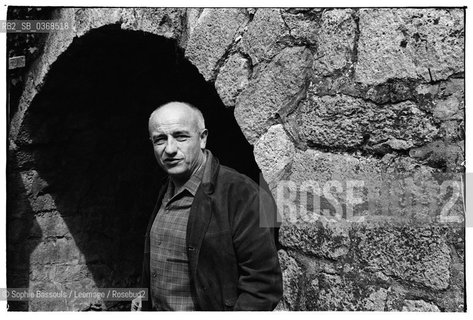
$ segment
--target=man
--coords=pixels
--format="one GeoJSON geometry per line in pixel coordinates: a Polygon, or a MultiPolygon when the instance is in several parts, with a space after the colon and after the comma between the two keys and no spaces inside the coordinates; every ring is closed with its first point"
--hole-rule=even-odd
{"type": "Polygon", "coordinates": [[[143,304],[143,309],[164,310],[273,310],[282,296],[282,278],[272,229],[261,226],[263,217],[276,217],[276,209],[272,197],[246,176],[220,164],[210,151],[205,149],[208,132],[205,128],[204,118],[199,110],[190,104],[179,102],[171,102],[157,108],[151,115],[149,121],[149,132],[158,164],[168,175],[168,180],[161,190],[145,236],[145,253],[143,267],[142,286],[149,288],[150,300],[143,304]]]}

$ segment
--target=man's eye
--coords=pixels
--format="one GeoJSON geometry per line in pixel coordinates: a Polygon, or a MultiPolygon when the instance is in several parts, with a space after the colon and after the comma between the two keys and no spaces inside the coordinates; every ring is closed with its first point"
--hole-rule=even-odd
{"type": "Polygon", "coordinates": [[[176,139],[177,141],[182,142],[187,140],[189,138],[186,136],[177,136],[176,139]]]}
{"type": "Polygon", "coordinates": [[[164,143],[165,141],[165,139],[159,138],[155,139],[153,139],[153,144],[156,145],[160,145],[164,143]]]}

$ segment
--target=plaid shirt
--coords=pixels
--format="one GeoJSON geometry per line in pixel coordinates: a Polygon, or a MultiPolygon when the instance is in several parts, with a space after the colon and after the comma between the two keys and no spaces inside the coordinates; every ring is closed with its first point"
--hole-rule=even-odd
{"type": "Polygon", "coordinates": [[[196,299],[192,294],[190,283],[189,265],[186,248],[186,233],[188,218],[193,200],[204,173],[205,160],[202,165],[181,188],[174,193],[174,184],[170,181],[160,208],[153,223],[150,233],[150,271],[151,275],[150,286],[152,307],[156,310],[168,310],[191,311],[196,309],[195,303],[196,299]]]}

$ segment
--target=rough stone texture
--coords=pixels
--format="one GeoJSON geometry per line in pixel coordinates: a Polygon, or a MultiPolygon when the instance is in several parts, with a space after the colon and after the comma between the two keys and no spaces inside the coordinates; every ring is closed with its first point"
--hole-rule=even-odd
{"type": "MultiPolygon", "coordinates": [[[[98,28],[115,25],[125,30],[137,30],[173,39],[208,82],[215,87],[224,105],[232,109],[243,133],[254,149],[255,158],[278,203],[283,219],[280,235],[281,249],[279,253],[284,279],[284,296],[277,310],[342,310],[463,312],[465,308],[464,210],[462,196],[449,208],[447,201],[460,193],[441,184],[447,180],[460,181],[458,174],[462,172],[464,131],[464,9],[370,9],[290,8],[279,9],[123,8],[66,8],[57,10],[55,18],[72,22],[72,30],[49,34],[42,52],[25,76],[24,90],[16,113],[12,117],[9,137],[11,158],[8,176],[9,190],[19,191],[8,195],[9,211],[7,219],[9,263],[8,278],[31,288],[90,289],[107,286],[134,286],[138,282],[135,263],[109,249],[117,246],[110,239],[136,233],[136,225],[117,235],[116,209],[139,212],[140,207],[124,208],[120,198],[133,192],[132,187],[112,188],[126,181],[133,186],[147,178],[119,176],[118,181],[92,187],[90,169],[79,166],[74,169],[88,174],[66,182],[77,187],[74,192],[61,194],[66,188],[50,182],[58,177],[43,175],[44,171],[62,168],[64,155],[47,149],[56,137],[51,130],[62,124],[39,120],[35,132],[29,131],[32,124],[24,121],[36,96],[42,90],[51,67],[72,43],[98,28]]],[[[29,310],[95,310],[104,302],[89,300],[52,303],[30,302],[29,310]]],[[[94,169],[101,175],[115,177],[124,168],[108,164],[94,169]]],[[[90,114],[64,125],[85,125],[90,114]]],[[[94,144],[99,135],[92,131],[90,137],[78,137],[94,144]]],[[[137,253],[141,246],[130,243],[137,253]]],[[[85,156],[80,149],[74,157],[85,156]]],[[[126,154],[118,154],[113,159],[123,158],[126,154]]]]}
{"type": "Polygon", "coordinates": [[[231,46],[236,40],[237,35],[247,23],[249,18],[247,13],[242,9],[204,9],[199,18],[196,25],[193,29],[186,47],[186,55],[191,62],[197,67],[206,80],[213,79],[217,68],[222,59],[231,46]]]}
{"type": "Polygon", "coordinates": [[[196,26],[197,26],[199,17],[204,9],[202,8],[187,8],[186,12],[187,22],[188,31],[187,31],[189,35],[192,34],[196,26]]]}
{"type": "Polygon", "coordinates": [[[451,96],[445,100],[441,101],[438,102],[433,112],[434,117],[435,117],[440,120],[449,120],[455,117],[455,116],[458,118],[462,118],[462,116],[459,112],[460,102],[457,97],[451,96]]]}
{"type": "Polygon", "coordinates": [[[249,60],[239,53],[237,53],[230,56],[230,57],[222,67],[215,81],[215,87],[225,106],[230,107],[234,106],[238,95],[248,84],[251,73],[250,63],[249,60]]]}
{"type": "Polygon", "coordinates": [[[397,283],[393,283],[388,289],[388,293],[386,301],[386,310],[389,311],[401,311],[403,307],[403,303],[406,296],[407,293],[408,295],[408,290],[407,290],[397,283]]]}
{"type": "Polygon", "coordinates": [[[405,300],[405,304],[403,307],[402,311],[415,312],[438,312],[440,311],[438,307],[436,305],[426,302],[422,300],[405,300]]]}
{"type": "MultiPolygon", "coordinates": [[[[280,256],[284,271],[290,260],[290,265],[297,265],[302,271],[302,276],[298,273],[290,272],[284,273],[285,281],[287,285],[286,291],[291,293],[291,308],[284,298],[278,310],[348,310],[391,311],[401,311],[413,307],[424,307],[424,311],[462,310],[463,297],[458,296],[459,292],[456,288],[434,289],[428,285],[438,277],[444,277],[440,274],[446,270],[441,270],[446,262],[438,261],[439,265],[433,266],[426,262],[426,269],[438,268],[439,273],[435,275],[423,273],[422,264],[428,260],[423,254],[432,250],[435,251],[435,246],[424,245],[414,241],[410,245],[410,238],[403,237],[400,233],[406,233],[406,227],[389,227],[389,232],[384,224],[379,224],[377,229],[394,234],[397,238],[389,244],[383,243],[383,235],[379,234],[379,239],[373,240],[378,243],[379,247],[369,247],[363,240],[372,236],[369,230],[355,225],[349,226],[350,241],[348,253],[333,260],[312,253],[307,254],[299,248],[289,247],[284,254],[280,251],[280,256]],[[365,250],[373,255],[368,259],[373,262],[381,257],[390,256],[395,260],[390,267],[401,274],[406,272],[407,276],[412,275],[411,271],[423,278],[424,284],[415,281],[394,275],[387,271],[376,268],[370,269],[366,267],[366,260],[357,255],[360,250],[365,250]],[[409,263],[424,258],[409,271],[398,255],[406,254],[405,262],[409,263]],[[426,304],[409,301],[414,297],[421,297],[430,303],[426,304]],[[398,252],[394,254],[388,250],[398,252]]],[[[429,232],[436,233],[435,227],[409,227],[407,232],[414,234],[420,234],[420,238],[429,240],[429,232]]],[[[449,231],[445,234],[439,234],[440,238],[445,239],[446,234],[453,235],[449,231]]],[[[432,252],[431,259],[437,259],[436,252],[432,252]]]]}
{"type": "MultiPolygon", "coordinates": [[[[123,8],[117,12],[119,21],[122,20],[121,28],[128,30],[139,30],[154,34],[158,34],[168,38],[179,38],[184,30],[184,27],[182,23],[182,18],[185,13],[185,8],[123,8]]],[[[89,12],[85,15],[89,17],[89,21],[100,21],[100,19],[91,18],[89,12]]],[[[76,15],[78,21],[84,21],[82,20],[76,15]]],[[[92,29],[89,25],[87,29],[92,29]]]]}
{"type": "Polygon", "coordinates": [[[316,41],[317,45],[317,52],[314,58],[314,63],[313,68],[316,73],[324,76],[329,75],[337,71],[351,66],[352,57],[355,45],[356,27],[352,9],[346,9],[340,10],[337,9],[323,12],[321,18],[321,24],[316,41]]]}
{"type": "Polygon", "coordinates": [[[449,171],[458,171],[458,169],[462,170],[464,158],[464,139],[455,143],[443,141],[444,140],[437,140],[420,147],[411,149],[409,153],[410,156],[426,163],[432,166],[446,166],[449,171]]]}
{"type": "Polygon", "coordinates": [[[294,99],[303,89],[307,79],[308,66],[311,66],[311,56],[310,51],[302,47],[285,48],[271,63],[259,70],[259,74],[254,77],[243,91],[238,97],[235,109],[235,117],[249,143],[255,144],[257,138],[263,134],[269,126],[269,122],[274,118],[280,109],[293,107],[294,99]]]}
{"type": "Polygon", "coordinates": [[[279,253],[279,257],[281,265],[281,269],[283,273],[283,304],[286,306],[281,306],[281,309],[292,309],[296,307],[298,298],[300,278],[302,277],[302,271],[295,259],[291,257],[284,251],[280,249],[279,253]]]}
{"type": "Polygon", "coordinates": [[[294,8],[289,8],[285,9],[281,9],[281,15],[288,29],[291,39],[296,43],[302,43],[311,46],[317,45],[318,41],[317,37],[319,33],[320,23],[320,12],[323,10],[316,8],[309,9],[301,8],[296,9],[294,8]]]}
{"type": "Polygon", "coordinates": [[[349,178],[362,180],[372,176],[376,179],[379,179],[382,172],[381,161],[373,157],[367,158],[354,155],[340,154],[307,149],[306,151],[296,150],[292,167],[290,173],[289,180],[294,182],[300,185],[302,182],[310,180],[316,181],[322,184],[331,180],[336,180],[345,181],[349,178]]]}
{"type": "Polygon", "coordinates": [[[380,271],[389,276],[393,276],[407,282],[414,283],[437,290],[446,289],[449,284],[450,276],[449,267],[451,262],[450,251],[445,241],[445,236],[442,229],[425,227],[424,229],[406,227],[398,229],[394,229],[383,227],[376,227],[372,229],[363,229],[355,234],[359,241],[356,249],[361,261],[365,262],[365,268],[372,271],[380,271]]]}
{"type": "Polygon", "coordinates": [[[320,257],[324,257],[330,259],[336,259],[344,255],[348,252],[350,244],[350,240],[348,232],[349,228],[347,225],[338,223],[324,222],[321,221],[317,223],[307,224],[283,224],[281,228],[279,237],[282,245],[289,248],[299,250],[307,254],[312,254],[320,257]]]}
{"type": "Polygon", "coordinates": [[[388,144],[392,149],[403,150],[409,149],[426,141],[430,141],[437,135],[437,130],[429,116],[418,108],[414,103],[407,102],[391,105],[386,105],[381,108],[372,103],[342,95],[320,97],[310,94],[307,100],[302,104],[298,118],[300,136],[308,145],[347,149],[352,148],[360,148],[364,146],[373,146],[383,143],[388,144]]]}
{"type": "MultiPolygon", "coordinates": [[[[348,220],[350,222],[388,221],[395,224],[420,226],[441,222],[452,222],[461,223],[465,222],[464,203],[459,185],[461,182],[458,176],[453,177],[447,174],[436,174],[434,169],[410,159],[397,159],[388,155],[380,159],[307,150],[303,152],[296,150],[291,165],[281,181],[269,184],[283,221],[281,236],[288,246],[293,246],[296,241],[299,249],[307,250],[307,245],[299,245],[305,241],[319,243],[309,239],[314,234],[326,235],[321,231],[313,228],[317,223],[328,222],[338,224],[348,220]],[[446,198],[446,189],[453,193],[446,198]]],[[[336,254],[340,252],[336,245],[331,245],[329,250],[336,254]]],[[[323,230],[331,228],[324,226],[323,230]]]]}
{"type": "Polygon", "coordinates": [[[332,274],[326,274],[322,273],[320,279],[319,285],[324,287],[320,291],[318,299],[319,308],[323,310],[355,310],[355,306],[352,302],[354,298],[353,288],[351,283],[346,281],[341,276],[332,274]]]}
{"type": "Polygon", "coordinates": [[[253,18],[241,40],[241,45],[243,49],[251,58],[252,65],[255,65],[263,61],[271,59],[285,47],[278,40],[289,34],[288,31],[283,20],[279,9],[273,9],[269,8],[267,9],[257,10],[253,18]]]}
{"type": "Polygon", "coordinates": [[[414,9],[360,9],[359,14],[359,23],[360,35],[358,47],[358,58],[355,76],[357,81],[368,84],[378,84],[394,78],[406,78],[419,79],[425,82],[443,80],[458,72],[463,72],[463,46],[464,38],[463,9],[432,10],[414,9]]]}
{"type": "Polygon", "coordinates": [[[283,125],[276,125],[269,128],[269,129],[257,142],[254,149],[255,159],[259,167],[263,168],[262,172],[265,179],[270,186],[281,179],[281,175],[285,172],[285,170],[292,162],[295,150],[295,147],[284,130],[283,125]]]}
{"type": "MultiPolygon", "coordinates": [[[[449,124],[456,123],[452,120],[462,121],[464,118],[464,79],[448,79],[450,80],[438,86],[438,92],[437,90],[438,99],[432,103],[432,110],[433,116],[444,124],[449,124]]],[[[453,132],[446,131],[445,134],[447,140],[458,140],[462,135],[452,130],[453,132]]]]}
{"type": "Polygon", "coordinates": [[[74,263],[78,263],[81,257],[80,251],[77,249],[77,245],[73,241],[69,242],[67,238],[57,238],[50,241],[40,243],[31,254],[30,259],[30,264],[55,264],[74,263]]]}
{"type": "Polygon", "coordinates": [[[64,220],[61,216],[59,212],[55,211],[50,211],[36,217],[37,224],[30,230],[30,234],[39,237],[43,236],[46,238],[51,237],[56,238],[71,237],[70,232],[64,220]]]}
{"type": "Polygon", "coordinates": [[[383,288],[380,289],[372,293],[365,299],[364,303],[365,303],[364,307],[366,310],[375,311],[384,311],[387,298],[387,296],[388,290],[383,288]]]}

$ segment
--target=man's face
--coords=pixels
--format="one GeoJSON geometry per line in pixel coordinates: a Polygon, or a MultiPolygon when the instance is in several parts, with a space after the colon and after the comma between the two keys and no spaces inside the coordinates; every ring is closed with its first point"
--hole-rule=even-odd
{"type": "Polygon", "coordinates": [[[150,137],[153,144],[154,153],[159,165],[173,178],[180,180],[188,179],[205,158],[201,149],[205,148],[207,136],[207,130],[199,129],[196,112],[186,105],[181,103],[174,102],[166,105],[154,112],[149,121],[149,127],[150,137]]]}

